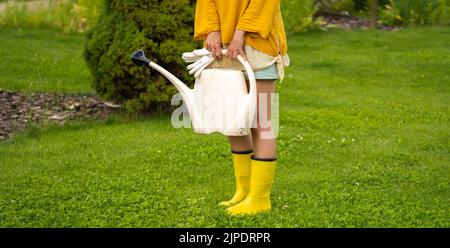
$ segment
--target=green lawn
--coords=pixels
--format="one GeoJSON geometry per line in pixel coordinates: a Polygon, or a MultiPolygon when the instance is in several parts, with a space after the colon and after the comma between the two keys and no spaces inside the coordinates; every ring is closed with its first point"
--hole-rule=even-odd
{"type": "Polygon", "coordinates": [[[70,35],[62,34],[52,30],[38,29],[0,28],[0,71],[0,88],[29,92],[38,91],[54,91],[71,93],[88,92],[93,92],[90,86],[91,77],[82,56],[83,52],[84,37],[80,35],[70,35]]]}
{"type": "MultiPolygon", "coordinates": [[[[396,32],[360,31],[336,31],[300,34],[289,39],[292,66],[287,72],[287,78],[278,88],[280,95],[280,135],[278,141],[278,167],[272,196],[274,210],[270,213],[248,217],[229,217],[215,204],[231,195],[234,187],[229,149],[225,138],[217,134],[209,136],[197,135],[188,129],[178,130],[171,127],[170,116],[159,115],[152,118],[136,120],[113,116],[110,120],[73,123],[60,127],[33,128],[12,140],[0,145],[0,226],[5,227],[227,227],[450,227],[450,42],[450,28],[434,28],[430,29],[407,29],[396,32]]],[[[29,37],[28,42],[10,42],[9,51],[21,49],[26,45],[57,50],[64,54],[73,54],[73,63],[81,72],[72,74],[70,90],[88,89],[88,77],[80,55],[82,51],[81,36],[59,37],[50,32],[29,30],[18,34],[8,31],[8,37],[29,37]]],[[[18,81],[19,85],[3,82],[1,87],[28,89],[21,75],[3,67],[12,61],[21,61],[30,72],[42,66],[24,59],[25,53],[11,53],[0,67],[3,77],[18,81]]],[[[35,51],[51,62],[58,54],[35,51]]],[[[41,81],[38,76],[27,73],[25,82],[41,81]]],[[[48,85],[50,90],[61,88],[48,85]]]]}

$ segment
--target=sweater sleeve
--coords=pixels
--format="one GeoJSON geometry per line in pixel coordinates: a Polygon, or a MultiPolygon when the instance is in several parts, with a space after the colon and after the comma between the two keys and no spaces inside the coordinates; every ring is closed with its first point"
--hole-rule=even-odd
{"type": "Polygon", "coordinates": [[[221,28],[220,24],[220,20],[216,5],[215,0],[198,0],[196,6],[194,39],[206,39],[206,36],[211,32],[215,31],[219,31],[221,28]]]}
{"type": "Polygon", "coordinates": [[[279,9],[280,4],[280,0],[250,0],[247,8],[243,15],[240,19],[238,24],[236,28],[242,30],[249,32],[257,33],[261,35],[265,39],[266,39],[273,25],[274,16],[279,9]]]}

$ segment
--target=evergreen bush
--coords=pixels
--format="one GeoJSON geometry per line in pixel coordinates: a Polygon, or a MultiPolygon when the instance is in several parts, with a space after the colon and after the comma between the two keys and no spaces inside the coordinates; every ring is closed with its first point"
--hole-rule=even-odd
{"type": "Polygon", "coordinates": [[[130,54],[141,47],[146,53],[147,57],[170,71],[186,83],[192,84],[193,80],[186,70],[186,65],[181,58],[182,52],[191,51],[197,47],[193,40],[194,14],[194,1],[182,0],[161,1],[155,0],[105,0],[103,10],[96,25],[88,32],[84,56],[93,76],[93,86],[100,96],[107,100],[124,104],[129,111],[143,111],[166,110],[170,109],[170,98],[178,91],[162,75],[148,67],[136,67],[130,60],[130,54]]]}

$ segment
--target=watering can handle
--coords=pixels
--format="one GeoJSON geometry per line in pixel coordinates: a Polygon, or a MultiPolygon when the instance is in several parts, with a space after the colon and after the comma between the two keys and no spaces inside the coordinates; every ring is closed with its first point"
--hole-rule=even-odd
{"type": "MultiPolygon", "coordinates": [[[[238,54],[237,59],[243,66],[247,74],[249,81],[250,90],[249,88],[249,94],[256,94],[256,80],[254,72],[249,62],[244,59],[240,54],[239,56],[238,54]]],[[[223,55],[226,55],[227,51],[226,49],[223,49],[222,52],[223,55]]]]}

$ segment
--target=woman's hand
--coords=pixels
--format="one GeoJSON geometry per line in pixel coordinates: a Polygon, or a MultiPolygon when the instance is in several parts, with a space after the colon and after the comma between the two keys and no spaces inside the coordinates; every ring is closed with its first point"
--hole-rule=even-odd
{"type": "Polygon", "coordinates": [[[225,55],[231,59],[236,59],[238,55],[240,55],[245,58],[244,45],[244,43],[245,31],[237,29],[234,34],[234,36],[232,40],[227,49],[227,54],[225,55]]]}
{"type": "Polygon", "coordinates": [[[209,33],[206,40],[206,49],[210,51],[214,57],[216,57],[220,58],[222,55],[222,47],[221,32],[219,31],[215,31],[209,33]]]}

